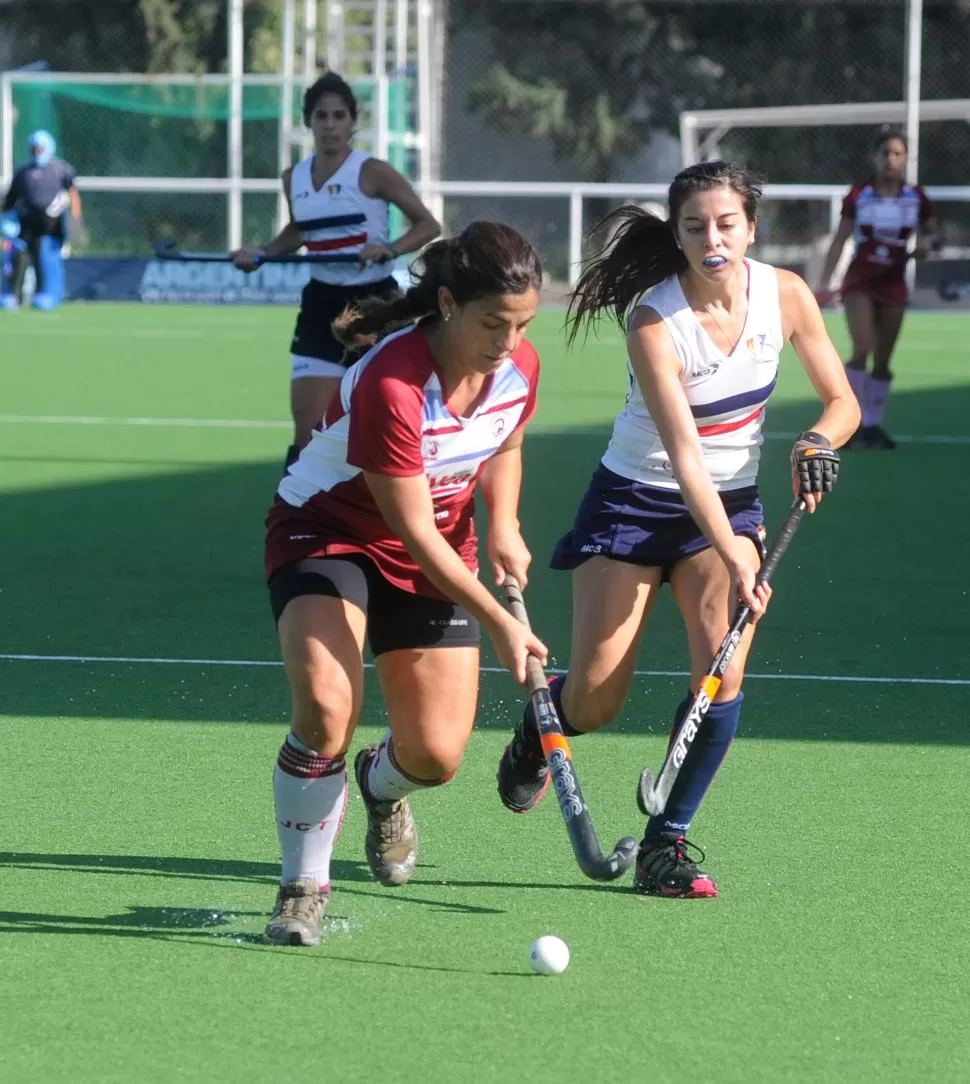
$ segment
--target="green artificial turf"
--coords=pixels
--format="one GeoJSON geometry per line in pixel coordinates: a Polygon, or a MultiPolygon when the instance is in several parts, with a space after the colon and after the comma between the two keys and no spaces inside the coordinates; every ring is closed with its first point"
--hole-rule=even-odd
{"type": "MultiPolygon", "coordinates": [[[[371,882],[362,856],[363,810],[354,792],[336,851],[328,933],[319,950],[275,949],[259,943],[278,873],[270,777],[289,709],[261,574],[262,524],[287,442],[288,309],[98,305],[3,315],[0,375],[0,763],[0,1081],[272,1081],[302,1076],[347,1081],[871,1081],[965,1081],[970,1049],[963,1018],[970,940],[960,880],[970,819],[966,567],[970,530],[965,498],[970,406],[965,317],[910,314],[899,350],[886,427],[905,439],[894,454],[846,453],[839,489],[802,528],[777,576],[776,592],[751,659],[742,733],[692,829],[722,890],[716,902],[640,900],[625,881],[599,886],[581,877],[551,799],[527,818],[508,815],[495,796],[494,769],[522,697],[506,673],[485,672],[477,728],[456,781],[413,802],[423,841],[419,870],[408,888],[388,891],[371,882]],[[571,968],[559,978],[531,975],[527,948],[539,933],[559,934],[573,950],[571,968]]],[[[540,412],[527,437],[523,527],[537,560],[528,595],[531,619],[561,666],[568,656],[569,583],[544,567],[553,541],[568,525],[626,390],[622,348],[615,331],[567,356],[559,332],[561,314],[543,313],[533,331],[544,365],[540,412]]],[[[665,598],[650,621],[630,702],[612,730],[573,743],[582,780],[604,845],[641,829],[633,792],[642,765],[659,766],[670,716],[684,689],[685,646],[678,618],[665,598]]],[[[807,381],[789,353],[768,416],[761,482],[771,531],[790,502],[786,439],[818,416],[807,381]]],[[[373,681],[354,748],[380,734],[383,713],[373,681]]]]}

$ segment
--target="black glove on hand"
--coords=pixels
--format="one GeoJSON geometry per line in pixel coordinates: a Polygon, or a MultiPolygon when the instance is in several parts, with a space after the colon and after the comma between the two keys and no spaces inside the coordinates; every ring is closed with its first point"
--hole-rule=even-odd
{"type": "Polygon", "coordinates": [[[831,447],[830,441],[819,433],[812,431],[806,431],[799,434],[793,447],[791,455],[792,467],[798,479],[800,492],[804,494],[829,492],[833,489],[838,476],[840,461],[839,453],[831,447]]]}

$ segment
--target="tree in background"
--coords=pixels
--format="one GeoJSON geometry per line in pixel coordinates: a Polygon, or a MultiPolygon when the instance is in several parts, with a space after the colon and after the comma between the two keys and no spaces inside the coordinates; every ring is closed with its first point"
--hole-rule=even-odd
{"type": "MultiPolygon", "coordinates": [[[[472,91],[468,105],[498,129],[522,132],[547,143],[575,180],[615,181],[621,164],[643,152],[657,128],[677,134],[679,113],[688,110],[902,100],[906,0],[729,0],[650,0],[454,0],[457,17],[474,21],[496,60],[472,91]]],[[[810,127],[730,130],[714,151],[741,162],[773,183],[847,183],[867,174],[873,128],[810,127]]],[[[924,9],[922,96],[927,99],[970,96],[970,0],[927,0],[924,9]]],[[[964,122],[924,125],[920,145],[920,175],[925,183],[965,184],[970,130],[964,122]]],[[[773,231],[801,242],[829,228],[826,204],[768,205],[760,234],[768,239],[773,231]]],[[[591,221],[607,208],[601,200],[589,208],[591,221]]]]}
{"type": "MultiPolygon", "coordinates": [[[[454,0],[460,19],[471,19],[490,38],[496,62],[474,89],[469,105],[501,129],[525,124],[532,137],[549,141],[558,158],[569,162],[576,179],[605,182],[615,177],[617,161],[642,150],[657,127],[676,133],[681,110],[897,100],[903,96],[904,0],[861,0],[838,4],[823,0],[715,0],[634,2],[630,0],[454,0]]],[[[777,182],[835,181],[866,168],[858,134],[832,129],[776,129],[729,134],[722,146],[777,182]]],[[[970,96],[970,1],[928,0],[924,9],[923,97],[928,98],[970,96]]],[[[927,168],[932,163],[934,183],[964,183],[952,154],[937,153],[928,129],[927,168]]]]}

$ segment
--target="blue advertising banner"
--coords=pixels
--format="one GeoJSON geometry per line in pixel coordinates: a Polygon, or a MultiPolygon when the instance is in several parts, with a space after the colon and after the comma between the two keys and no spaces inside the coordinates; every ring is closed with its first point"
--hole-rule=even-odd
{"type": "MultiPolygon", "coordinates": [[[[73,257],[65,261],[65,299],[80,301],[126,301],[224,304],[299,304],[302,289],[309,278],[311,264],[267,264],[251,274],[240,272],[228,263],[201,263],[149,258],[117,258],[73,257]]],[[[917,265],[917,288],[912,300],[917,308],[967,307],[966,285],[970,277],[970,260],[924,260],[917,265]],[[952,283],[959,296],[947,297],[941,302],[937,292],[944,283],[952,283]]],[[[392,272],[403,290],[411,283],[408,269],[400,268],[392,272]]],[[[793,267],[800,274],[805,269],[793,267]]]]}
{"type": "Polygon", "coordinates": [[[310,267],[306,264],[268,264],[249,274],[237,270],[230,263],[199,263],[151,259],[99,258],[78,257],[65,260],[66,293],[67,300],[97,300],[120,301],[270,304],[298,304],[303,287],[309,278],[310,267]]]}

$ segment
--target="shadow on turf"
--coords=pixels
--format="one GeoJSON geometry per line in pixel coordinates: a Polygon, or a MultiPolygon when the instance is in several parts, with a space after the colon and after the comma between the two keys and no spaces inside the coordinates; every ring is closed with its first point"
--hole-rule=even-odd
{"type": "MultiPolygon", "coordinates": [[[[275,863],[176,857],[0,852],[0,869],[53,870],[129,876],[140,875],[189,880],[252,882],[275,886],[279,876],[279,865],[275,863]]],[[[404,893],[379,889],[365,890],[350,886],[363,883],[373,886],[373,878],[364,862],[335,859],[330,864],[336,893],[369,896],[428,906],[445,911],[490,914],[505,913],[501,909],[417,898],[413,894],[414,888],[467,888],[585,890],[624,892],[629,890],[615,884],[596,884],[586,881],[571,883],[537,882],[494,882],[478,880],[432,880],[426,872],[436,867],[418,863],[418,876],[404,893]]]]}
{"type": "MultiPolygon", "coordinates": [[[[279,876],[279,865],[275,863],[234,860],[179,857],[82,854],[49,854],[10,852],[0,852],[0,868],[6,867],[36,870],[53,869],[128,875],[142,875],[220,881],[275,883],[279,876]]],[[[345,880],[368,881],[372,879],[364,862],[344,861],[333,862],[334,876],[345,880]]]]}
{"type": "MultiPolygon", "coordinates": [[[[201,946],[237,949],[259,947],[262,951],[283,952],[309,960],[345,963],[408,970],[510,977],[535,977],[528,973],[468,968],[317,953],[312,950],[267,945],[261,933],[224,929],[240,918],[266,918],[263,912],[141,907],[135,906],[119,914],[98,917],[0,911],[0,935],[14,933],[141,938],[201,946]]],[[[324,921],[322,947],[345,931],[347,918],[330,914],[324,921]]],[[[470,908],[466,910],[488,913],[491,909],[470,908]]]]}
{"type": "MultiPolygon", "coordinates": [[[[6,493],[0,567],[18,571],[3,578],[4,627],[0,651],[18,654],[276,661],[278,650],[261,574],[263,518],[280,473],[276,462],[229,465],[6,493]]],[[[953,646],[970,640],[970,608],[958,590],[964,553],[970,548],[970,517],[952,496],[963,484],[959,458],[946,446],[904,444],[894,453],[847,453],[840,485],[817,518],[807,519],[776,577],[775,597],[752,654],[751,670],[782,674],[960,677],[962,661],[953,646]]],[[[7,713],[27,716],[282,723],[289,702],[280,668],[1,661],[7,713]]],[[[968,744],[970,729],[957,688],[908,691],[904,688],[749,682],[744,727],[748,737],[968,744]]],[[[568,577],[547,570],[546,559],[556,538],[565,530],[609,437],[605,430],[529,434],[522,507],[525,532],[536,559],[527,596],[533,621],[561,666],[567,657],[570,608],[568,577]]],[[[970,386],[898,394],[891,406],[910,428],[952,427],[970,413],[970,386]]],[[[612,732],[662,733],[681,694],[682,680],[637,679],[628,708],[612,732]]],[[[638,659],[641,669],[683,670],[686,654],[681,624],[665,594],[651,618],[638,659]]],[[[771,533],[790,502],[786,443],[770,440],[765,447],[761,485],[771,533]]],[[[519,695],[509,680],[496,675],[485,688],[478,726],[505,729],[518,709],[519,695]]],[[[810,402],[785,402],[769,408],[768,430],[794,432],[815,420],[818,406],[810,402]]],[[[375,682],[368,680],[370,703],[376,703],[375,682]]]]}
{"type": "Polygon", "coordinates": [[[453,974],[472,974],[493,977],[540,978],[536,973],[523,971],[510,971],[463,968],[440,965],[385,960],[370,958],[338,955],[325,951],[335,934],[328,934],[325,928],[320,953],[312,949],[293,947],[268,946],[259,935],[248,935],[241,938],[230,938],[228,934],[222,941],[213,940],[203,941],[177,936],[168,936],[161,939],[171,942],[180,942],[212,948],[254,950],[254,946],[262,946],[255,951],[270,951],[276,953],[284,953],[295,958],[302,958],[312,965],[339,963],[387,968],[453,974]]]}
{"type": "MultiPolygon", "coordinates": [[[[121,913],[97,917],[28,912],[0,911],[0,935],[22,933],[141,938],[201,946],[238,949],[258,946],[264,951],[285,951],[312,961],[321,958],[319,954],[296,948],[289,949],[268,945],[261,934],[226,928],[241,918],[266,918],[265,912],[195,908],[162,908],[131,906],[121,913]]],[[[479,969],[328,954],[324,957],[327,961],[407,970],[512,977],[532,977],[529,973],[479,969]]],[[[328,915],[323,926],[323,946],[347,930],[349,920],[342,916],[328,915]]],[[[450,909],[479,913],[505,913],[494,909],[456,906],[450,909]]],[[[411,897],[399,897],[407,902],[417,902],[411,897]]]]}
{"type": "MultiPolygon", "coordinates": [[[[146,939],[197,946],[264,951],[305,958],[309,963],[344,963],[397,969],[503,977],[534,978],[538,976],[522,971],[499,971],[336,955],[311,949],[268,945],[259,933],[211,929],[217,925],[228,925],[235,919],[242,917],[265,916],[260,912],[212,912],[198,909],[192,910],[141,908],[136,907],[123,914],[105,916],[100,918],[0,911],[0,936],[7,933],[87,935],[146,939]]],[[[327,917],[324,921],[322,946],[325,950],[331,938],[340,937],[342,916],[327,917]]]]}
{"type": "Polygon", "coordinates": [[[155,936],[159,931],[174,930],[208,932],[216,927],[227,927],[237,918],[258,916],[261,912],[224,911],[200,908],[166,908],[131,906],[121,913],[99,917],[22,912],[0,911],[0,932],[18,932],[24,928],[36,931],[67,933],[105,933],[120,936],[155,936]]]}

